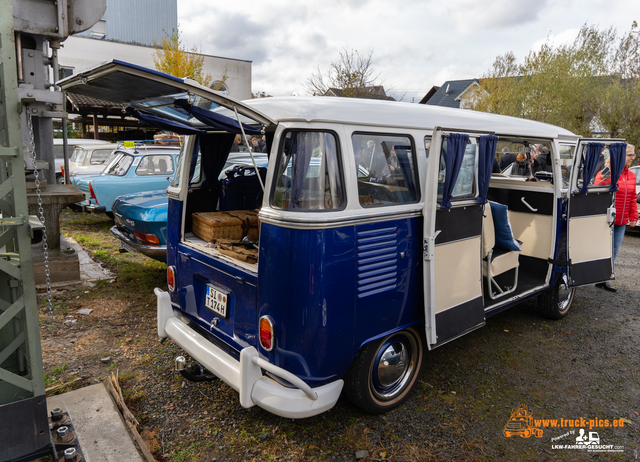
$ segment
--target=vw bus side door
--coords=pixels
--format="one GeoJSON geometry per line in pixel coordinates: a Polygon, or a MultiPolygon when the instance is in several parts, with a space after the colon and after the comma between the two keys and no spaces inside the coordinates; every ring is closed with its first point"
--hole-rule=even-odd
{"type": "MultiPolygon", "coordinates": [[[[587,194],[581,194],[579,191],[582,184],[582,175],[586,148],[589,142],[604,143],[607,149],[610,143],[623,142],[623,140],[596,138],[598,139],[582,139],[578,144],[574,157],[569,194],[569,202],[567,222],[567,253],[569,261],[569,280],[571,286],[576,286],[606,281],[614,277],[613,262],[613,209],[614,193],[609,192],[609,185],[603,186],[594,186],[594,181],[598,172],[603,169],[598,165],[587,194]]],[[[601,154],[600,162],[604,168],[605,155],[601,154]]]]}
{"type": "MultiPolygon", "coordinates": [[[[457,200],[453,197],[451,209],[440,209],[438,203],[442,181],[442,147],[447,135],[438,128],[433,134],[424,188],[425,193],[423,243],[423,254],[424,300],[427,340],[430,348],[439,346],[485,324],[484,306],[482,291],[482,214],[479,206],[475,202],[477,198],[477,181],[478,159],[477,148],[474,159],[466,153],[461,170],[466,169],[465,174],[473,173],[474,193],[473,197],[457,200]]],[[[457,183],[463,181],[459,175],[457,183]]]]}

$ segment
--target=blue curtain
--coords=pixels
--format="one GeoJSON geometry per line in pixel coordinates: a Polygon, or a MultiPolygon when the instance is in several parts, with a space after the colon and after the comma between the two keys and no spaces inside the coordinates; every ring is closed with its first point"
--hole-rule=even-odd
{"type": "Polygon", "coordinates": [[[613,143],[609,147],[610,157],[611,185],[609,191],[614,192],[618,191],[617,183],[626,163],[626,151],[627,143],[613,143]]]}
{"type": "Polygon", "coordinates": [[[292,175],[291,193],[290,208],[298,209],[300,197],[308,171],[312,154],[311,144],[307,139],[311,134],[307,132],[295,133],[291,149],[292,169],[291,177],[292,175]]]}
{"type": "Polygon", "coordinates": [[[447,149],[445,161],[446,163],[446,171],[443,189],[443,196],[440,205],[440,209],[447,209],[452,206],[451,202],[452,192],[458,177],[467,144],[469,138],[468,134],[451,133],[446,136],[447,149]]]}
{"type": "Polygon", "coordinates": [[[597,168],[599,158],[605,146],[603,143],[588,143],[583,166],[583,185],[579,191],[580,194],[585,194],[588,192],[589,186],[597,168]]]}
{"type": "MultiPolygon", "coordinates": [[[[184,110],[195,118],[209,127],[219,130],[223,130],[235,134],[241,134],[242,132],[240,128],[239,121],[225,116],[221,114],[198,107],[191,104],[186,99],[179,99],[174,101],[175,106],[184,110]]],[[[246,134],[257,135],[261,135],[261,130],[243,123],[242,126],[246,134]]]]}
{"type": "Polygon", "coordinates": [[[414,173],[411,167],[411,162],[410,157],[412,153],[411,150],[403,149],[396,145],[396,156],[403,176],[405,180],[405,184],[407,188],[411,193],[413,195],[412,199],[414,199],[416,195],[416,190],[414,182],[414,173]]]}
{"type": "Polygon", "coordinates": [[[494,163],[497,144],[499,138],[495,135],[485,135],[479,137],[478,143],[479,155],[479,160],[478,181],[479,187],[477,203],[481,205],[482,211],[484,214],[484,206],[487,202],[487,195],[494,163]]]}
{"type": "Polygon", "coordinates": [[[125,110],[127,114],[135,118],[148,125],[165,130],[171,131],[181,135],[202,134],[206,133],[205,131],[188,126],[189,125],[182,124],[176,121],[172,121],[164,118],[142,113],[131,107],[127,107],[125,110]]]}
{"type": "Polygon", "coordinates": [[[236,135],[226,133],[222,134],[218,133],[216,134],[198,135],[198,143],[200,147],[201,157],[201,171],[204,175],[204,181],[202,184],[202,189],[213,189],[217,190],[220,185],[218,178],[227,159],[236,135]]]}

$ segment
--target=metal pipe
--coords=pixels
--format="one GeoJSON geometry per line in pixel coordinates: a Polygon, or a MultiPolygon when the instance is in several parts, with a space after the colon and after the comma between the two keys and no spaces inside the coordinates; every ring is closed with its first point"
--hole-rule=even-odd
{"type": "Polygon", "coordinates": [[[16,51],[17,65],[18,79],[18,83],[24,83],[23,63],[22,56],[22,52],[21,33],[17,31],[16,36],[16,51]]]}
{"type": "Polygon", "coordinates": [[[262,189],[263,196],[265,192],[265,187],[259,172],[259,170],[255,160],[253,156],[252,150],[247,138],[236,107],[234,106],[233,108],[235,112],[239,127],[242,133],[242,136],[248,149],[251,159],[253,164],[262,189]]]}
{"type": "Polygon", "coordinates": [[[59,71],[58,50],[60,46],[60,42],[56,41],[50,41],[49,44],[52,50],[51,65],[53,69],[53,78],[51,83],[54,85],[54,90],[59,90],[59,87],[55,83],[60,79],[59,71]]]}
{"type": "MultiPolygon", "coordinates": [[[[62,121],[63,143],[63,154],[64,176],[64,184],[70,184],[69,160],[68,151],[68,143],[67,122],[67,118],[63,116],[62,121]]],[[[63,101],[67,102],[66,101],[66,92],[63,92],[63,101]]]]}

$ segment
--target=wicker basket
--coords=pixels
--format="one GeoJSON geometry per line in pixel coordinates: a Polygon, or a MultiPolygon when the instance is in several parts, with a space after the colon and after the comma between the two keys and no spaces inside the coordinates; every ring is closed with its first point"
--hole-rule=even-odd
{"type": "Polygon", "coordinates": [[[219,239],[225,239],[239,241],[244,237],[248,235],[250,239],[257,242],[259,237],[259,223],[256,211],[225,211],[223,212],[197,212],[192,215],[193,221],[192,230],[195,235],[208,242],[213,242],[219,239]]]}
{"type": "Polygon", "coordinates": [[[242,239],[243,235],[243,221],[227,212],[197,212],[192,215],[193,221],[192,230],[195,235],[208,242],[213,242],[218,239],[229,239],[238,241],[242,239]]]}
{"type": "Polygon", "coordinates": [[[247,236],[254,242],[258,242],[259,236],[259,225],[258,214],[256,211],[242,210],[237,210],[235,211],[230,211],[226,212],[233,216],[242,220],[243,226],[242,237],[247,236]]]}

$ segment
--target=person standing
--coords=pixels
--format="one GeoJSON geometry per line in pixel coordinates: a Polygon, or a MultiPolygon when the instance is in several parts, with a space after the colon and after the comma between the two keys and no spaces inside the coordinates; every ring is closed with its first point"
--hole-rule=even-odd
{"type": "Polygon", "coordinates": [[[516,155],[513,153],[509,152],[509,148],[505,146],[502,150],[502,156],[500,157],[499,166],[500,171],[504,170],[506,168],[514,162],[516,161],[516,155]]]}
{"type": "MultiPolygon", "coordinates": [[[[635,147],[627,143],[626,154],[626,160],[624,168],[617,183],[618,189],[615,198],[616,217],[614,222],[613,241],[614,246],[613,253],[613,259],[614,263],[622,243],[627,225],[635,227],[638,220],[638,215],[636,189],[636,177],[629,169],[635,158],[635,147]]],[[[594,185],[606,185],[611,183],[611,178],[606,176],[604,178],[601,170],[596,176],[594,185]]],[[[596,287],[602,288],[610,292],[614,292],[618,291],[607,282],[596,284],[596,287]]]]}

